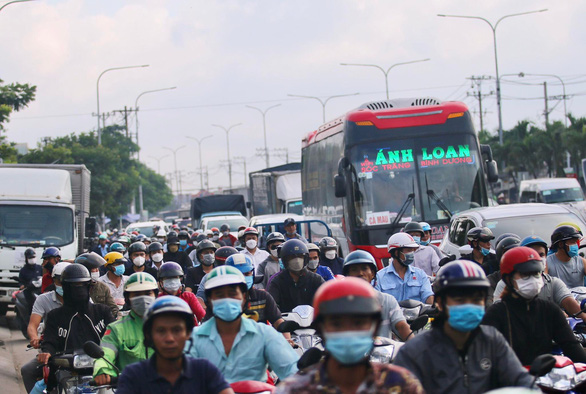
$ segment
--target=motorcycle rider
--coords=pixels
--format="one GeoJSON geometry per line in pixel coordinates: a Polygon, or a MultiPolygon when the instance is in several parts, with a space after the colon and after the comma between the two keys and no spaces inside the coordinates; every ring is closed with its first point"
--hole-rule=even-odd
{"type": "Polygon", "coordinates": [[[216,247],[214,243],[206,239],[200,242],[197,246],[196,258],[200,264],[194,267],[188,268],[185,277],[185,290],[191,292],[196,293],[202,278],[214,269],[216,247]]]}
{"type": "MultiPolygon", "coordinates": [[[[378,336],[391,338],[391,329],[404,341],[411,339],[412,332],[396,299],[391,295],[375,290],[377,298],[381,306],[382,320],[377,332],[378,336]]],[[[368,252],[361,250],[357,250],[352,252],[345,258],[343,275],[346,277],[356,277],[364,280],[372,284],[376,276],[377,268],[376,262],[373,256],[368,252]]]]}
{"type": "Polygon", "coordinates": [[[391,260],[388,266],[380,270],[376,275],[375,289],[384,293],[391,294],[398,302],[408,299],[412,299],[429,304],[433,304],[433,294],[429,280],[425,272],[419,268],[413,266],[414,258],[414,252],[419,246],[415,241],[412,236],[403,232],[392,234],[387,243],[387,249],[391,257],[391,260]]]}
{"type": "Polygon", "coordinates": [[[553,253],[547,256],[547,264],[550,275],[559,278],[570,288],[584,286],[584,277],[586,274],[586,259],[579,255],[579,242],[582,238],[582,234],[572,226],[568,225],[563,225],[555,229],[551,236],[551,249],[553,253]]]}
{"type": "Polygon", "coordinates": [[[240,252],[240,253],[250,256],[256,269],[270,254],[266,251],[258,248],[258,236],[259,234],[256,228],[252,227],[247,227],[243,233],[243,238],[245,249],[240,252]]]}
{"type": "Polygon", "coordinates": [[[102,257],[104,257],[109,251],[108,243],[108,239],[107,234],[103,233],[99,235],[98,239],[98,243],[92,250],[92,252],[94,252],[98,254],[102,257]]]}
{"type": "MultiPolygon", "coordinates": [[[[215,267],[225,265],[227,258],[234,254],[239,254],[238,250],[233,247],[226,246],[218,249],[215,254],[215,267]]],[[[198,300],[204,309],[207,309],[206,303],[205,288],[205,284],[208,275],[206,273],[201,280],[197,289],[196,295],[198,300]]]]}
{"type": "Polygon", "coordinates": [[[126,259],[120,252],[110,252],[105,257],[106,263],[104,266],[107,273],[99,277],[98,280],[106,284],[110,289],[113,299],[120,308],[124,305],[124,297],[123,293],[124,285],[128,277],[124,275],[126,259]]]}
{"type": "Polygon", "coordinates": [[[180,244],[180,240],[175,236],[169,236],[167,243],[167,252],[165,252],[163,260],[166,262],[170,261],[178,263],[182,268],[184,272],[189,268],[193,266],[193,262],[185,252],[179,250],[180,244]]]}
{"type": "Polygon", "coordinates": [[[119,376],[116,371],[106,360],[113,364],[121,371],[128,365],[145,359],[153,355],[153,350],[145,346],[143,341],[144,337],[142,332],[144,315],[155,299],[158,288],[155,278],[145,272],[139,272],[129,276],[124,288],[124,294],[126,301],[131,307],[129,314],[121,319],[112,323],[108,326],[100,344],[104,352],[104,357],[95,361],[93,375],[97,385],[109,385],[111,376],[119,376]]]}
{"type": "Polygon", "coordinates": [[[533,379],[523,367],[501,334],[492,327],[480,325],[484,312],[485,300],[489,286],[485,273],[479,265],[466,260],[457,260],[443,266],[439,271],[434,282],[434,288],[439,315],[434,319],[431,330],[421,333],[401,347],[393,363],[408,369],[419,379],[427,393],[481,393],[502,387],[515,386],[532,387],[533,379]]]}
{"type": "Polygon", "coordinates": [[[238,241],[236,237],[230,233],[230,225],[227,223],[223,223],[220,228],[220,232],[222,233],[222,236],[220,237],[218,242],[223,246],[229,246],[234,247],[238,241]]]}
{"type": "Polygon", "coordinates": [[[552,340],[562,348],[564,355],[576,362],[586,362],[586,353],[569,326],[563,313],[557,305],[537,297],[543,287],[543,262],[535,250],[523,246],[519,246],[508,251],[503,255],[500,265],[502,277],[506,287],[501,297],[501,302],[496,303],[488,309],[482,323],[493,326],[500,331],[511,345],[517,356],[524,365],[530,365],[538,355],[552,353],[552,340]]]}
{"type": "Polygon", "coordinates": [[[328,237],[324,237],[319,241],[320,253],[320,259],[319,264],[326,267],[330,268],[334,275],[342,274],[343,270],[343,266],[344,260],[338,256],[338,245],[335,239],[328,237]]]}
{"type": "Polygon", "coordinates": [[[21,290],[27,287],[30,283],[43,275],[43,269],[40,265],[36,263],[36,251],[32,248],[27,248],[24,253],[25,263],[19,271],[19,281],[21,290]]]}
{"type": "Polygon", "coordinates": [[[129,246],[128,251],[129,259],[131,263],[126,268],[125,275],[128,276],[136,272],[145,272],[146,268],[145,264],[146,262],[146,257],[147,247],[142,241],[138,241],[133,243],[129,246]]]}
{"type": "Polygon", "coordinates": [[[117,305],[113,298],[109,287],[104,283],[98,280],[99,278],[99,269],[107,262],[99,254],[93,252],[81,254],[77,257],[74,262],[75,263],[83,265],[90,273],[91,278],[90,295],[91,302],[103,304],[109,307],[114,317],[117,316],[119,310],[117,305]]]}
{"type": "Polygon", "coordinates": [[[51,273],[53,268],[61,259],[61,254],[59,249],[55,247],[49,247],[43,251],[42,258],[43,261],[41,265],[43,269],[42,283],[41,290],[43,294],[49,285],[53,284],[51,273]]]}
{"type": "Polygon", "coordinates": [[[490,241],[495,238],[491,230],[486,227],[474,227],[468,231],[467,238],[469,246],[472,247],[472,252],[468,254],[462,254],[461,259],[472,261],[482,266],[486,274],[489,275],[499,269],[498,261],[495,254],[491,252],[491,246],[490,241]]]}
{"type": "Polygon", "coordinates": [[[318,363],[285,380],[277,388],[275,393],[423,393],[421,386],[409,371],[391,364],[371,363],[368,358],[374,346],[374,337],[381,320],[381,308],[374,290],[371,285],[360,279],[351,277],[340,280],[329,281],[322,286],[315,295],[314,306],[314,324],[325,345],[326,356],[318,363]]]}
{"type": "Polygon", "coordinates": [[[168,261],[163,264],[158,272],[158,280],[160,292],[159,297],[166,295],[176,296],[187,302],[196,318],[196,322],[201,322],[205,315],[205,310],[192,292],[185,291],[182,282],[184,275],[184,273],[180,265],[175,262],[168,261]]]}
{"type": "Polygon", "coordinates": [[[309,255],[309,260],[307,268],[310,272],[316,273],[320,275],[326,281],[334,279],[334,275],[330,268],[323,266],[319,264],[320,258],[320,248],[314,243],[311,242],[307,244],[309,255]]]}
{"type": "MultiPolygon", "coordinates": [[[[241,316],[247,301],[247,286],[245,278],[241,271],[232,266],[225,265],[216,268],[209,274],[205,286],[208,308],[214,316],[194,330],[185,348],[186,355],[193,357],[202,357],[207,359],[219,369],[229,383],[245,380],[267,381],[267,365],[282,379],[296,372],[297,368],[298,355],[282,336],[272,327],[241,316]]],[[[293,240],[302,244],[301,240],[293,240]]]]}
{"type": "Polygon", "coordinates": [[[309,259],[309,252],[306,244],[296,238],[285,242],[281,247],[280,256],[285,268],[273,277],[268,285],[267,291],[271,294],[278,306],[281,312],[289,312],[298,305],[311,305],[316,291],[324,281],[320,275],[310,272],[306,269],[309,259]]]}
{"type": "Polygon", "coordinates": [[[308,243],[306,239],[304,239],[301,235],[297,233],[297,229],[295,219],[290,217],[290,218],[285,219],[284,223],[283,223],[285,231],[284,237],[285,236],[285,241],[292,239],[298,239],[307,244],[308,243]]]}
{"type": "Polygon", "coordinates": [[[414,253],[414,258],[413,266],[422,269],[427,275],[431,277],[435,275],[439,268],[439,263],[440,259],[432,248],[421,244],[421,239],[425,236],[425,232],[421,224],[417,222],[411,221],[405,225],[403,232],[404,232],[412,236],[415,241],[419,246],[414,253]]]}
{"type": "Polygon", "coordinates": [[[446,256],[443,253],[439,248],[439,247],[432,243],[431,242],[431,236],[432,230],[430,225],[426,222],[419,222],[422,227],[424,232],[423,234],[424,234],[421,239],[421,245],[431,247],[435,251],[437,255],[440,260],[446,256]]]}
{"type": "Polygon", "coordinates": [[[156,278],[158,274],[158,271],[163,263],[164,256],[163,247],[161,243],[157,242],[152,242],[147,248],[149,256],[149,261],[146,271],[154,277],[156,278]]]}
{"type": "Polygon", "coordinates": [[[129,365],[123,370],[119,380],[116,392],[120,394],[138,393],[154,393],[235,394],[218,369],[211,363],[204,359],[196,359],[183,355],[183,350],[186,342],[189,338],[194,324],[190,308],[184,301],[176,297],[165,296],[155,300],[146,313],[143,326],[144,344],[154,349],[154,354],[148,359],[129,365]]]}
{"type": "Polygon", "coordinates": [[[263,276],[263,279],[261,283],[257,284],[257,288],[262,289],[266,289],[270,278],[275,274],[281,271],[280,260],[278,256],[278,246],[285,242],[284,236],[278,232],[271,232],[266,238],[265,242],[266,246],[266,250],[270,255],[261,263],[258,266],[255,270],[258,276],[263,276]]]}
{"type": "Polygon", "coordinates": [[[177,236],[179,240],[179,249],[177,250],[188,253],[187,250],[193,245],[190,245],[189,240],[190,242],[190,237],[188,231],[184,230],[179,231],[179,232],[177,236]]]}

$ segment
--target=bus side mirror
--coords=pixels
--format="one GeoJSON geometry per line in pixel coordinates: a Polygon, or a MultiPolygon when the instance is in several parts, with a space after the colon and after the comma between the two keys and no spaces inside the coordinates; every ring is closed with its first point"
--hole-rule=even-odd
{"type": "Polygon", "coordinates": [[[486,162],[487,174],[487,178],[489,183],[494,183],[498,181],[498,170],[497,163],[493,160],[491,160],[486,162]]]}
{"type": "Polygon", "coordinates": [[[346,195],[346,186],[345,177],[342,175],[338,174],[334,176],[335,193],[335,197],[345,197],[346,195]]]}

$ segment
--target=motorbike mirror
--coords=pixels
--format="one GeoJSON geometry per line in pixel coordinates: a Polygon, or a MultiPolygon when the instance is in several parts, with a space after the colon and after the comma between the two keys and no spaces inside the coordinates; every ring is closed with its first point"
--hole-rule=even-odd
{"type": "Polygon", "coordinates": [[[301,370],[315,364],[320,361],[323,355],[323,351],[315,347],[312,347],[305,352],[299,359],[297,363],[298,370],[301,370]]]}
{"type": "Polygon", "coordinates": [[[281,332],[282,333],[289,333],[294,331],[300,328],[299,324],[297,322],[293,321],[284,321],[277,327],[277,331],[281,332]]]}
{"type": "Polygon", "coordinates": [[[548,373],[552,370],[556,363],[555,359],[552,355],[548,354],[544,354],[535,358],[530,367],[529,373],[534,376],[542,376],[548,373]]]}
{"type": "Polygon", "coordinates": [[[104,357],[104,352],[102,348],[99,345],[92,341],[88,341],[84,343],[83,348],[84,352],[91,357],[95,359],[98,359],[104,357]]]}
{"type": "Polygon", "coordinates": [[[427,315],[423,315],[418,317],[410,324],[410,330],[414,332],[419,330],[425,327],[428,322],[428,317],[427,315]]]}

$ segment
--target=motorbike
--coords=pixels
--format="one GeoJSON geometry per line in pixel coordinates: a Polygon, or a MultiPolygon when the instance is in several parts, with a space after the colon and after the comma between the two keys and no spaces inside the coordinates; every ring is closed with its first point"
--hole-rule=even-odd
{"type": "Polygon", "coordinates": [[[40,276],[33,280],[23,289],[12,292],[12,301],[15,306],[16,319],[20,330],[25,338],[30,339],[27,330],[33,306],[36,299],[41,293],[41,287],[42,277],[40,276]]]}
{"type": "Polygon", "coordinates": [[[296,346],[295,350],[300,356],[309,349],[315,347],[321,350],[323,350],[320,337],[316,334],[316,330],[311,327],[313,320],[314,311],[312,306],[306,305],[299,305],[292,310],[291,312],[282,314],[284,322],[279,325],[277,330],[282,333],[291,333],[291,338],[296,346]]]}
{"type": "Polygon", "coordinates": [[[422,330],[429,330],[431,327],[431,322],[438,310],[431,305],[416,300],[408,299],[399,302],[399,305],[407,322],[411,326],[415,326],[418,328],[412,330],[415,335],[422,330]],[[420,326],[421,319],[426,323],[420,326]],[[416,322],[417,320],[417,324],[413,324],[416,322]]]}
{"type": "Polygon", "coordinates": [[[540,374],[536,376],[543,375],[536,379],[536,383],[543,392],[554,393],[565,393],[584,392],[586,389],[586,364],[580,363],[574,363],[567,357],[554,355],[555,363],[553,367],[547,374],[540,374]]]}
{"type": "Polygon", "coordinates": [[[93,367],[93,358],[88,355],[82,350],[76,350],[71,353],[67,353],[57,354],[51,357],[48,365],[43,368],[43,376],[44,380],[47,385],[47,393],[53,390],[57,393],[72,394],[94,392],[97,390],[92,389],[89,384],[92,379],[93,367]]]}

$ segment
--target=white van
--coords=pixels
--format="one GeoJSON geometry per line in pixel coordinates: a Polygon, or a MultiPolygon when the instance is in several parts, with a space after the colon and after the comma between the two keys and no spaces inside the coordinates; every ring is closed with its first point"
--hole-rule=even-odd
{"type": "Polygon", "coordinates": [[[525,180],[521,181],[519,192],[519,202],[524,203],[537,202],[550,204],[557,203],[571,203],[584,201],[584,194],[578,181],[574,178],[540,178],[542,179],[525,180]]]}

